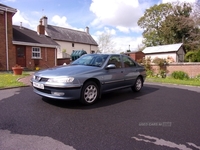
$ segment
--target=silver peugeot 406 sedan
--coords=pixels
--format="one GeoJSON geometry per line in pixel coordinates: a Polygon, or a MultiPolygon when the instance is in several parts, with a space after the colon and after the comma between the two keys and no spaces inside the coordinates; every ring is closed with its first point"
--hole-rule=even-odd
{"type": "Polygon", "coordinates": [[[80,100],[81,103],[86,104],[92,104],[100,98],[103,93],[110,92],[114,90],[117,90],[130,87],[132,90],[137,92],[140,91],[143,86],[145,80],[146,74],[145,68],[140,65],[128,56],[119,54],[85,54],[78,59],[73,62],[69,65],[65,65],[47,69],[36,72],[33,76],[31,80],[33,87],[33,91],[43,97],[56,99],[69,100],[80,100]]]}

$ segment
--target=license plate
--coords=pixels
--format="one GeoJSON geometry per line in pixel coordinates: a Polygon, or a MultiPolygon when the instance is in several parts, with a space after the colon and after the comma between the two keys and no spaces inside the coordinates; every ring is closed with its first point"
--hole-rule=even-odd
{"type": "Polygon", "coordinates": [[[40,83],[33,82],[33,86],[37,88],[44,89],[44,85],[40,83]]]}

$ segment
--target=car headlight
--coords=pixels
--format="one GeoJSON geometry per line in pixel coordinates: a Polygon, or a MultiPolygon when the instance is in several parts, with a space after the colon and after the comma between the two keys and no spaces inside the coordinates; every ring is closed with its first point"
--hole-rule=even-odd
{"type": "Polygon", "coordinates": [[[72,77],[60,77],[56,78],[52,78],[48,79],[47,83],[48,82],[55,83],[70,83],[74,81],[74,78],[72,77]]]}

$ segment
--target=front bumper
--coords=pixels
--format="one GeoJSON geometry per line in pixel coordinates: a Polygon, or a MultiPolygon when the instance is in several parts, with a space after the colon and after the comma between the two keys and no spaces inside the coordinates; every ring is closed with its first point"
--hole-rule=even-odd
{"type": "Polygon", "coordinates": [[[33,91],[37,94],[43,97],[52,98],[52,99],[69,100],[73,100],[80,99],[81,93],[81,87],[67,88],[57,88],[44,86],[44,89],[37,88],[33,86],[33,91]]]}

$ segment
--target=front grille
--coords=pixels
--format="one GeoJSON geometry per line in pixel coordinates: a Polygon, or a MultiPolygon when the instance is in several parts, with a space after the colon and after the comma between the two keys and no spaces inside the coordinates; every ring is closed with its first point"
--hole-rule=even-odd
{"type": "Polygon", "coordinates": [[[41,80],[39,81],[46,82],[48,81],[48,78],[41,78],[41,80]]]}
{"type": "Polygon", "coordinates": [[[35,79],[39,82],[47,82],[49,78],[45,78],[38,76],[36,76],[35,79]]]}
{"type": "Polygon", "coordinates": [[[51,94],[51,91],[46,89],[44,89],[34,88],[41,92],[49,94],[51,94]]]}

